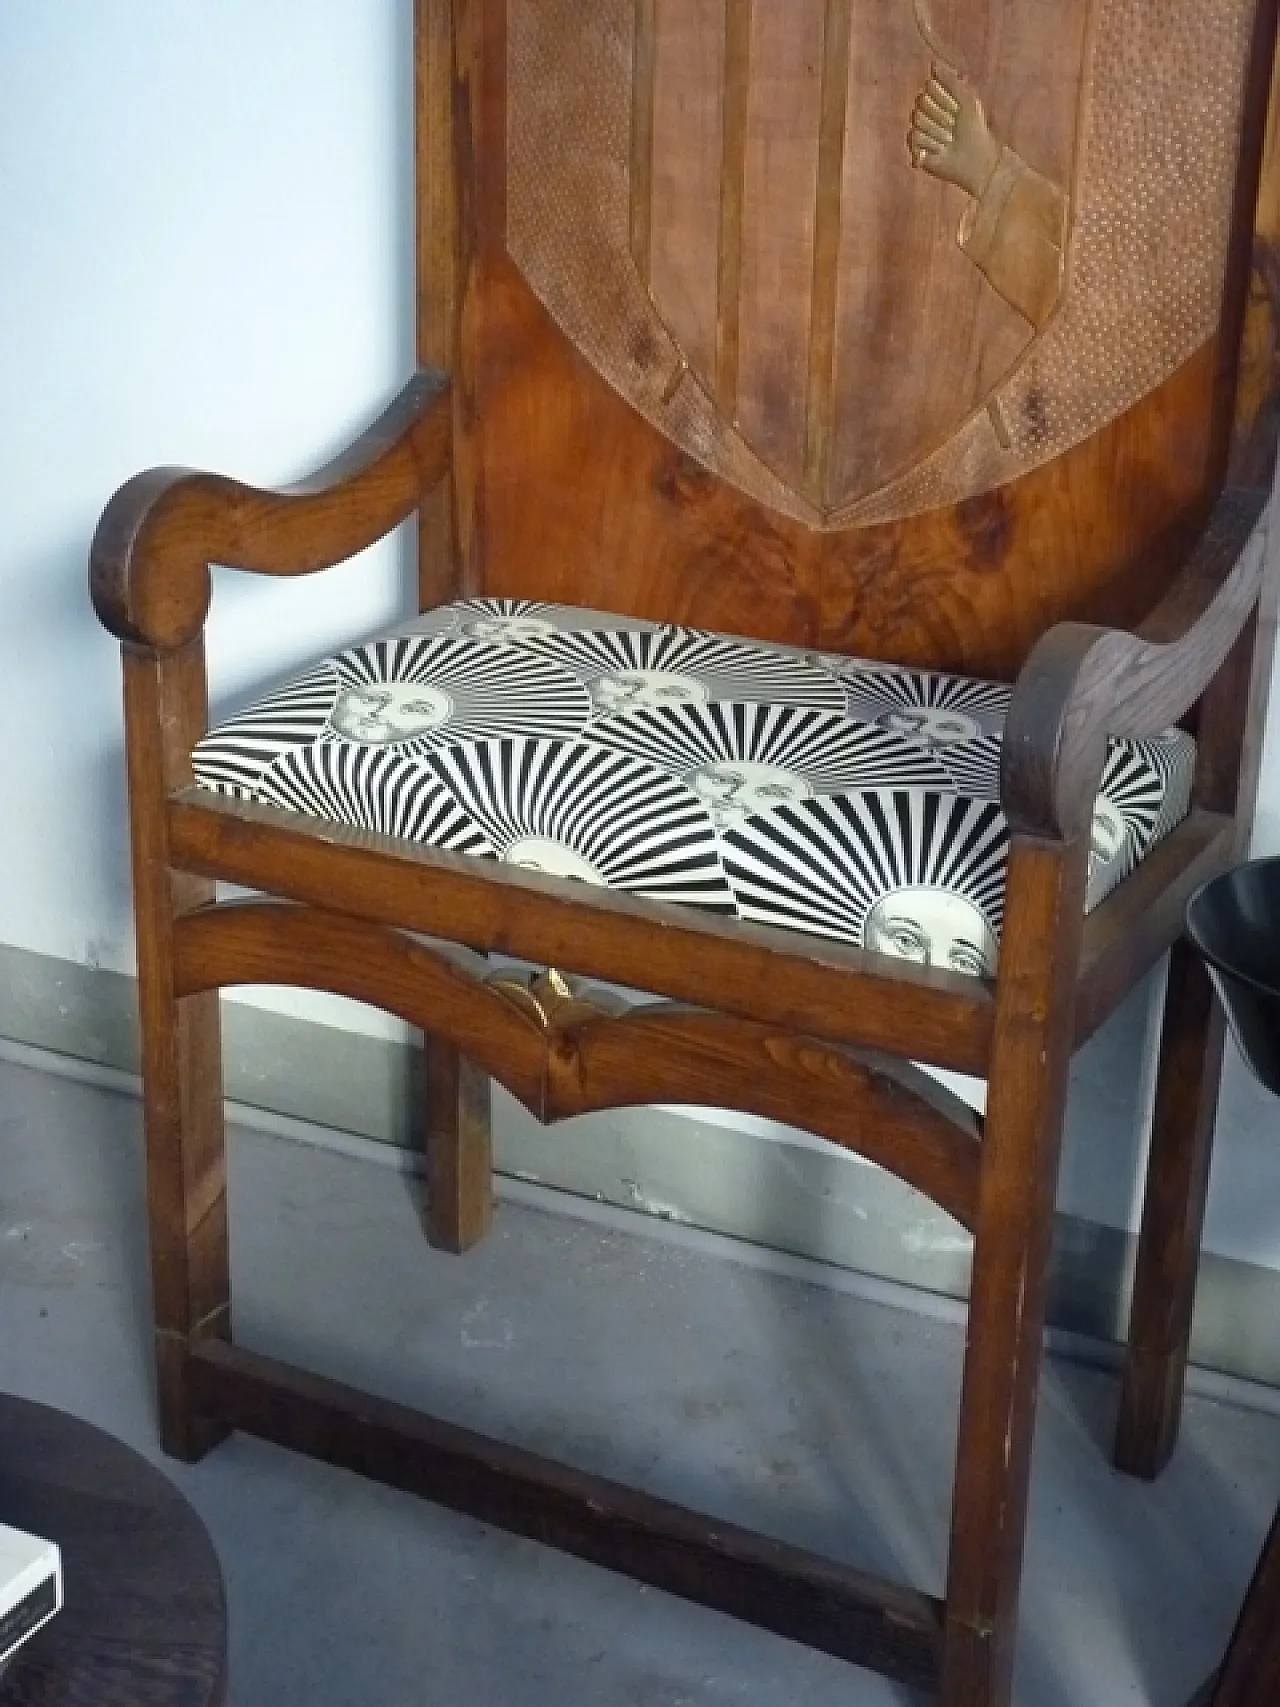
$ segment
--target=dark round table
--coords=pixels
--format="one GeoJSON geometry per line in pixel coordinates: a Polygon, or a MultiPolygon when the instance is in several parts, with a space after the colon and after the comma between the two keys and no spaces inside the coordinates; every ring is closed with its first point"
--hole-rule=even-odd
{"type": "Polygon", "coordinates": [[[0,1678],[0,1707],[224,1707],[226,1696],[226,1608],[220,1566],[203,1525],[166,1477],[132,1450],[96,1428],[53,1409],[0,1394],[0,1521],[57,1542],[62,1550],[65,1607],[18,1651],[0,1678]]]}

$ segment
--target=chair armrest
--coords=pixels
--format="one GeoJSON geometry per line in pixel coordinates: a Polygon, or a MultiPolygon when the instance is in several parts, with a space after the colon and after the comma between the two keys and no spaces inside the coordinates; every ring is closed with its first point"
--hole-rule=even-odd
{"type": "Polygon", "coordinates": [[[1168,593],[1135,633],[1072,622],[1056,625],[1034,648],[1015,685],[1002,754],[1001,798],[1012,828],[1057,838],[1077,833],[1087,825],[1110,736],[1138,738],[1153,736],[1180,718],[1204,693],[1241,633],[1259,597],[1265,572],[1267,531],[1258,529],[1271,494],[1257,489],[1229,488],[1221,495],[1204,530],[1168,593]]]}
{"type": "Polygon", "coordinates": [[[263,491],[219,475],[164,467],[139,474],[115,492],[100,520],[90,551],[90,585],[95,608],[104,625],[121,640],[166,653],[183,647],[199,634],[210,608],[212,563],[272,575],[299,575],[330,567],[369,546],[405,519],[448,471],[451,452],[450,384],[442,374],[423,371],[415,376],[375,423],[354,444],[306,480],[279,491],[263,491]]]}

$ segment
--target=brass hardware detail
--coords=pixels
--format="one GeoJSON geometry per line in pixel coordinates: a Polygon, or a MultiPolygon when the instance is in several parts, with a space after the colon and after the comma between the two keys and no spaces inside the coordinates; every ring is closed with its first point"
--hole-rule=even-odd
{"type": "Polygon", "coordinates": [[[574,990],[567,979],[553,966],[522,978],[504,974],[496,975],[486,980],[487,986],[509,1001],[543,1030],[550,1031],[555,1027],[558,1015],[565,1007],[575,1005],[577,1001],[574,990]]]}

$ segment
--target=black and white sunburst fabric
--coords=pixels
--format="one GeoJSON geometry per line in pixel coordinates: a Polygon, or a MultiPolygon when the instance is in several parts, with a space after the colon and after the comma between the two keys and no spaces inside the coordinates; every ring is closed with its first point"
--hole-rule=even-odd
{"type": "MultiPolygon", "coordinates": [[[[461,854],[846,941],[928,964],[986,976],[995,972],[1009,837],[998,797],[1000,744],[1011,691],[1002,685],[771,646],[733,637],[535,601],[471,599],[443,607],[319,663],[208,732],[192,755],[197,783],[217,792],[461,854]]],[[[1112,743],[1094,813],[1088,905],[1096,905],[1187,812],[1194,755],[1192,740],[1176,729],[1150,741],[1112,743]]]]}
{"type": "Polygon", "coordinates": [[[1111,743],[1094,809],[1090,852],[1089,903],[1092,907],[1134,870],[1148,851],[1181,821],[1188,807],[1193,751],[1189,738],[1175,729],[1152,739],[1111,743]]]}
{"type": "Polygon", "coordinates": [[[449,631],[437,634],[401,633],[346,650],[265,701],[231,718],[202,744],[202,764],[231,785],[253,787],[254,771],[273,760],[283,744],[380,747],[415,756],[471,739],[540,734],[568,741],[577,736],[591,716],[591,696],[580,678],[546,658],[504,645],[479,643],[449,631]]]}
{"type": "Polygon", "coordinates": [[[743,917],[856,942],[924,963],[979,975],[993,975],[1001,920],[1008,831],[997,804],[934,790],[871,790],[816,798],[783,807],[732,829],[725,836],[725,867],[743,917]]]}
{"type": "Polygon", "coordinates": [[[842,715],[793,705],[714,702],[635,711],[599,720],[591,729],[592,740],[620,751],[641,754],[673,774],[680,776],[701,800],[719,829],[809,795],[895,786],[949,791],[951,778],[928,750],[876,727],[855,725],[842,715]]]}
{"type": "Polygon", "coordinates": [[[998,800],[1001,740],[1012,693],[1006,685],[930,672],[905,671],[856,660],[826,658],[845,690],[847,714],[857,722],[869,724],[929,746],[959,791],[992,800],[998,800]]]}
{"type": "Polygon", "coordinates": [[[414,633],[452,632],[490,644],[507,644],[533,648],[560,633],[581,632],[586,625],[601,631],[655,633],[659,625],[644,620],[611,613],[596,612],[543,601],[476,598],[456,602],[424,614],[406,627],[414,633]]]}
{"type": "Polygon", "coordinates": [[[839,683],[820,663],[797,651],[765,646],[704,631],[667,626],[646,631],[593,629],[559,632],[543,641],[543,654],[564,664],[590,685],[596,719],[614,718],[636,711],[718,702],[805,706],[838,714],[844,711],[844,696],[839,683]]]}
{"type": "Polygon", "coordinates": [[[430,768],[472,821],[482,827],[503,860],[522,867],[733,915],[736,908],[724,877],[715,832],[696,795],[677,779],[642,759],[590,745],[549,740],[487,742],[453,748],[432,757],[430,768]]]}

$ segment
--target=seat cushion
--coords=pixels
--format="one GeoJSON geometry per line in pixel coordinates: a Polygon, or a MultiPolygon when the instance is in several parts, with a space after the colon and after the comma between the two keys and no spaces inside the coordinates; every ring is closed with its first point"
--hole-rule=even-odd
{"type": "MultiPolygon", "coordinates": [[[[730,636],[543,603],[480,599],[445,606],[320,662],[208,732],[194,752],[196,782],[210,790],[476,857],[496,860],[712,912],[831,937],[957,971],[993,975],[1001,925],[1008,831],[998,800],[1000,742],[1011,690],[1000,684],[761,644],[730,636]]],[[[1187,812],[1194,756],[1192,739],[1176,729],[1151,740],[1112,742],[1094,817],[1088,904],[1098,903],[1187,812]]]]}

